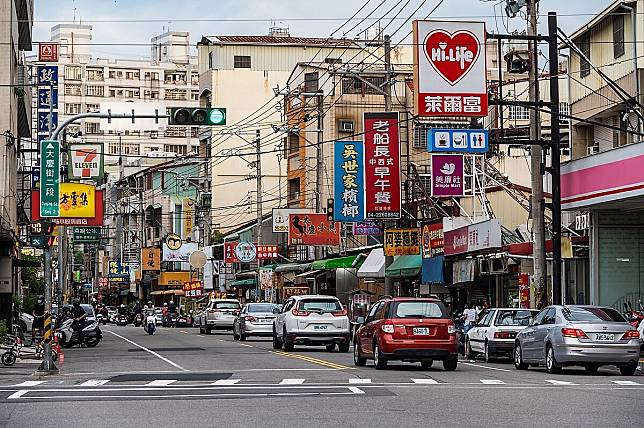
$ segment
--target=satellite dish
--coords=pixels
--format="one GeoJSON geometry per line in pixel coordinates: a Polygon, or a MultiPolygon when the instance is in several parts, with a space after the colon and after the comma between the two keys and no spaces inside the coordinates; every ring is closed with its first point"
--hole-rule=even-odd
{"type": "Polygon", "coordinates": [[[192,252],[189,257],[189,262],[192,267],[199,269],[204,267],[207,261],[207,257],[203,250],[197,250],[193,252],[192,252]]]}

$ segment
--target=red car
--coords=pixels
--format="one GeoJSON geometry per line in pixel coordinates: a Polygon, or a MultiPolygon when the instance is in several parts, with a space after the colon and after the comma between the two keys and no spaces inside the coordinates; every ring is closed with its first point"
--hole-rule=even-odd
{"type": "Polygon", "coordinates": [[[444,369],[448,371],[455,370],[458,362],[457,343],[454,324],[440,300],[428,298],[391,298],[378,301],[372,307],[364,320],[354,336],[354,362],[356,366],[364,366],[367,359],[373,359],[376,369],[385,369],[388,361],[395,360],[409,362],[420,362],[423,368],[430,368],[434,360],[442,360],[444,369]]]}

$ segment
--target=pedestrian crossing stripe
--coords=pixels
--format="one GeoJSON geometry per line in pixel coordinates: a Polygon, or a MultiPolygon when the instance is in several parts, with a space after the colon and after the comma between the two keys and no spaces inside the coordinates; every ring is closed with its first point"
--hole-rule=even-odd
{"type": "Polygon", "coordinates": [[[483,384],[492,385],[506,384],[505,383],[505,382],[501,380],[491,379],[483,379],[479,381],[483,384]]]}
{"type": "Polygon", "coordinates": [[[90,386],[101,386],[106,384],[110,381],[108,380],[88,380],[78,385],[79,386],[87,387],[90,386]]]}
{"type": "Polygon", "coordinates": [[[638,382],[626,380],[612,380],[611,382],[619,385],[626,386],[635,386],[642,385],[638,383],[638,382]]]}
{"type": "Polygon", "coordinates": [[[545,382],[552,383],[550,384],[561,386],[565,386],[576,385],[575,383],[567,381],[555,380],[545,380],[545,382]]]}
{"type": "Polygon", "coordinates": [[[177,380],[172,380],[163,379],[159,380],[154,380],[144,385],[147,386],[167,386],[173,383],[177,382],[177,380]]]}
{"type": "Polygon", "coordinates": [[[305,380],[306,379],[299,378],[297,379],[284,379],[278,384],[283,385],[294,385],[303,384],[305,380]]]}

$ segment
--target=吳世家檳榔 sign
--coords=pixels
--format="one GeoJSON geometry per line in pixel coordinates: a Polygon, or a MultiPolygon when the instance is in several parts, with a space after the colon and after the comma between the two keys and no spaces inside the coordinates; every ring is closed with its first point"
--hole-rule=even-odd
{"type": "Polygon", "coordinates": [[[385,237],[384,252],[386,256],[412,255],[416,255],[420,254],[421,244],[421,233],[419,228],[407,228],[405,229],[385,229],[385,237]]]}
{"type": "Polygon", "coordinates": [[[334,147],[334,196],[335,200],[333,218],[337,221],[352,222],[364,220],[365,191],[364,186],[364,163],[363,143],[360,141],[336,141],[334,147]]]}
{"type": "Polygon", "coordinates": [[[487,115],[488,99],[486,73],[486,35],[484,22],[434,21],[413,21],[414,69],[415,113],[420,116],[434,117],[439,116],[465,116],[482,117],[487,115]]]}

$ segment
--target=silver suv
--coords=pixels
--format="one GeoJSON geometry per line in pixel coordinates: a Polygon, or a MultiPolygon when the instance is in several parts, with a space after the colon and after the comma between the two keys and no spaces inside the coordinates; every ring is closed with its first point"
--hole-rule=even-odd
{"type": "Polygon", "coordinates": [[[229,299],[218,299],[216,300],[211,300],[209,303],[199,315],[196,320],[202,334],[210,334],[213,329],[217,329],[232,330],[235,319],[241,310],[241,306],[239,300],[229,299]]]}
{"type": "Polygon", "coordinates": [[[290,297],[284,304],[282,309],[273,322],[273,349],[282,349],[286,351],[292,351],[295,344],[326,346],[327,350],[332,351],[337,344],[340,352],[348,352],[350,345],[350,331],[347,313],[338,299],[334,296],[314,295],[303,295],[290,297]]]}

